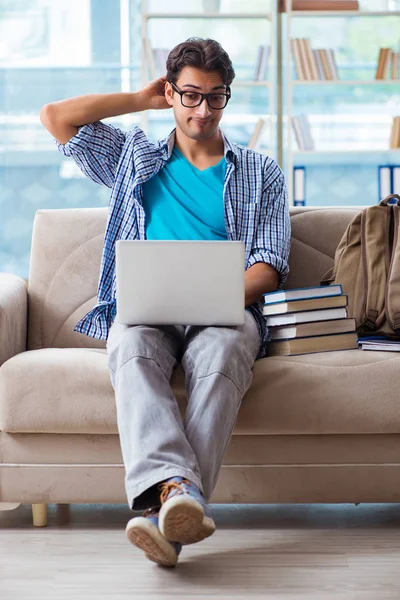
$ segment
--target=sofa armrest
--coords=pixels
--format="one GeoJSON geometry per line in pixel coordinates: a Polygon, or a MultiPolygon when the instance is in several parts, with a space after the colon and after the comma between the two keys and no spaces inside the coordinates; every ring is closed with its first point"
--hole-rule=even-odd
{"type": "Polygon", "coordinates": [[[10,358],[15,355],[26,350],[27,344],[27,322],[28,300],[28,291],[26,282],[18,276],[6,273],[0,273],[0,366],[10,358]]]}

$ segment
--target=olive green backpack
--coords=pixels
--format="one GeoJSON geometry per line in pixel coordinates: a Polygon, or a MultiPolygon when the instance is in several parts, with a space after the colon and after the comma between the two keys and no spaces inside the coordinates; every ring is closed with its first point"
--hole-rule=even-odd
{"type": "Polygon", "coordinates": [[[386,197],[377,205],[364,209],[354,217],[348,226],[336,250],[333,268],[324,274],[320,285],[338,283],[342,285],[343,291],[348,297],[348,316],[356,319],[357,331],[360,337],[371,335],[383,335],[393,338],[400,338],[400,246],[399,231],[400,209],[400,195],[394,194],[386,197]],[[390,199],[397,199],[397,205],[389,204],[390,199]]]}

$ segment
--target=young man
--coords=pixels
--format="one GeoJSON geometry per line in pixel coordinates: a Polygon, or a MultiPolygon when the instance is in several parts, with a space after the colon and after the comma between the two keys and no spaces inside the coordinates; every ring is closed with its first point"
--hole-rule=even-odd
{"type": "Polygon", "coordinates": [[[262,294],[279,288],[287,277],[290,229],[285,182],[282,172],[272,159],[230,142],[218,127],[231,93],[230,87],[235,75],[229,56],[215,40],[192,38],[172,49],[167,60],[167,75],[151,83],[139,92],[89,95],[46,105],[41,112],[41,121],[56,139],[62,154],[73,157],[87,177],[112,189],[98,292],[98,304],[75,326],[75,331],[107,341],[110,376],[115,391],[119,433],[126,474],[125,481],[129,506],[134,510],[147,509],[143,516],[131,519],[126,527],[128,538],[158,564],[175,566],[182,545],[200,541],[213,533],[215,526],[208,505],[243,396],[251,385],[253,361],[265,355],[268,336],[261,308],[262,294]],[[245,324],[238,327],[161,326],[126,326],[115,322],[115,243],[117,239],[244,240],[246,249],[245,296],[245,324]],[[104,118],[144,110],[173,108],[176,127],[167,139],[153,145],[138,127],[127,133],[99,121],[104,118]],[[184,368],[188,405],[183,422],[170,385],[171,373],[178,362],[184,368]]]}

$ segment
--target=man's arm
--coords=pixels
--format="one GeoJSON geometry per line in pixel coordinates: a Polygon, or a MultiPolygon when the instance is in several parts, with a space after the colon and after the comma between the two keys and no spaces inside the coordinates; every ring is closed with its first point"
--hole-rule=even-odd
{"type": "Polygon", "coordinates": [[[245,306],[248,306],[262,299],[263,294],[275,291],[286,280],[289,270],[288,264],[291,236],[291,230],[286,187],[283,174],[275,162],[271,161],[265,174],[275,177],[273,183],[266,182],[260,211],[260,218],[253,241],[252,251],[249,258],[248,268],[245,273],[245,306]],[[274,174],[278,169],[278,177],[274,174]]]}
{"type": "Polygon", "coordinates": [[[44,105],[40,112],[40,118],[42,123],[59,143],[65,144],[78,133],[79,127],[110,117],[152,109],[166,109],[171,108],[165,99],[165,76],[153,81],[140,91],[135,93],[129,93],[91,94],[64,100],[44,105]]]}
{"type": "Polygon", "coordinates": [[[246,307],[262,299],[262,294],[274,291],[277,289],[279,282],[279,274],[271,265],[260,262],[251,266],[245,273],[245,305],[246,307]]]}

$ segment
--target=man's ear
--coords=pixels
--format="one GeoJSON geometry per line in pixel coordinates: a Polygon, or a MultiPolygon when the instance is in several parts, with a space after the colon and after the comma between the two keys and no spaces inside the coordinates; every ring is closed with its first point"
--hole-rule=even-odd
{"type": "Polygon", "coordinates": [[[165,98],[167,102],[170,106],[173,106],[173,101],[172,97],[173,93],[173,89],[170,83],[169,82],[165,82],[165,98]]]}

